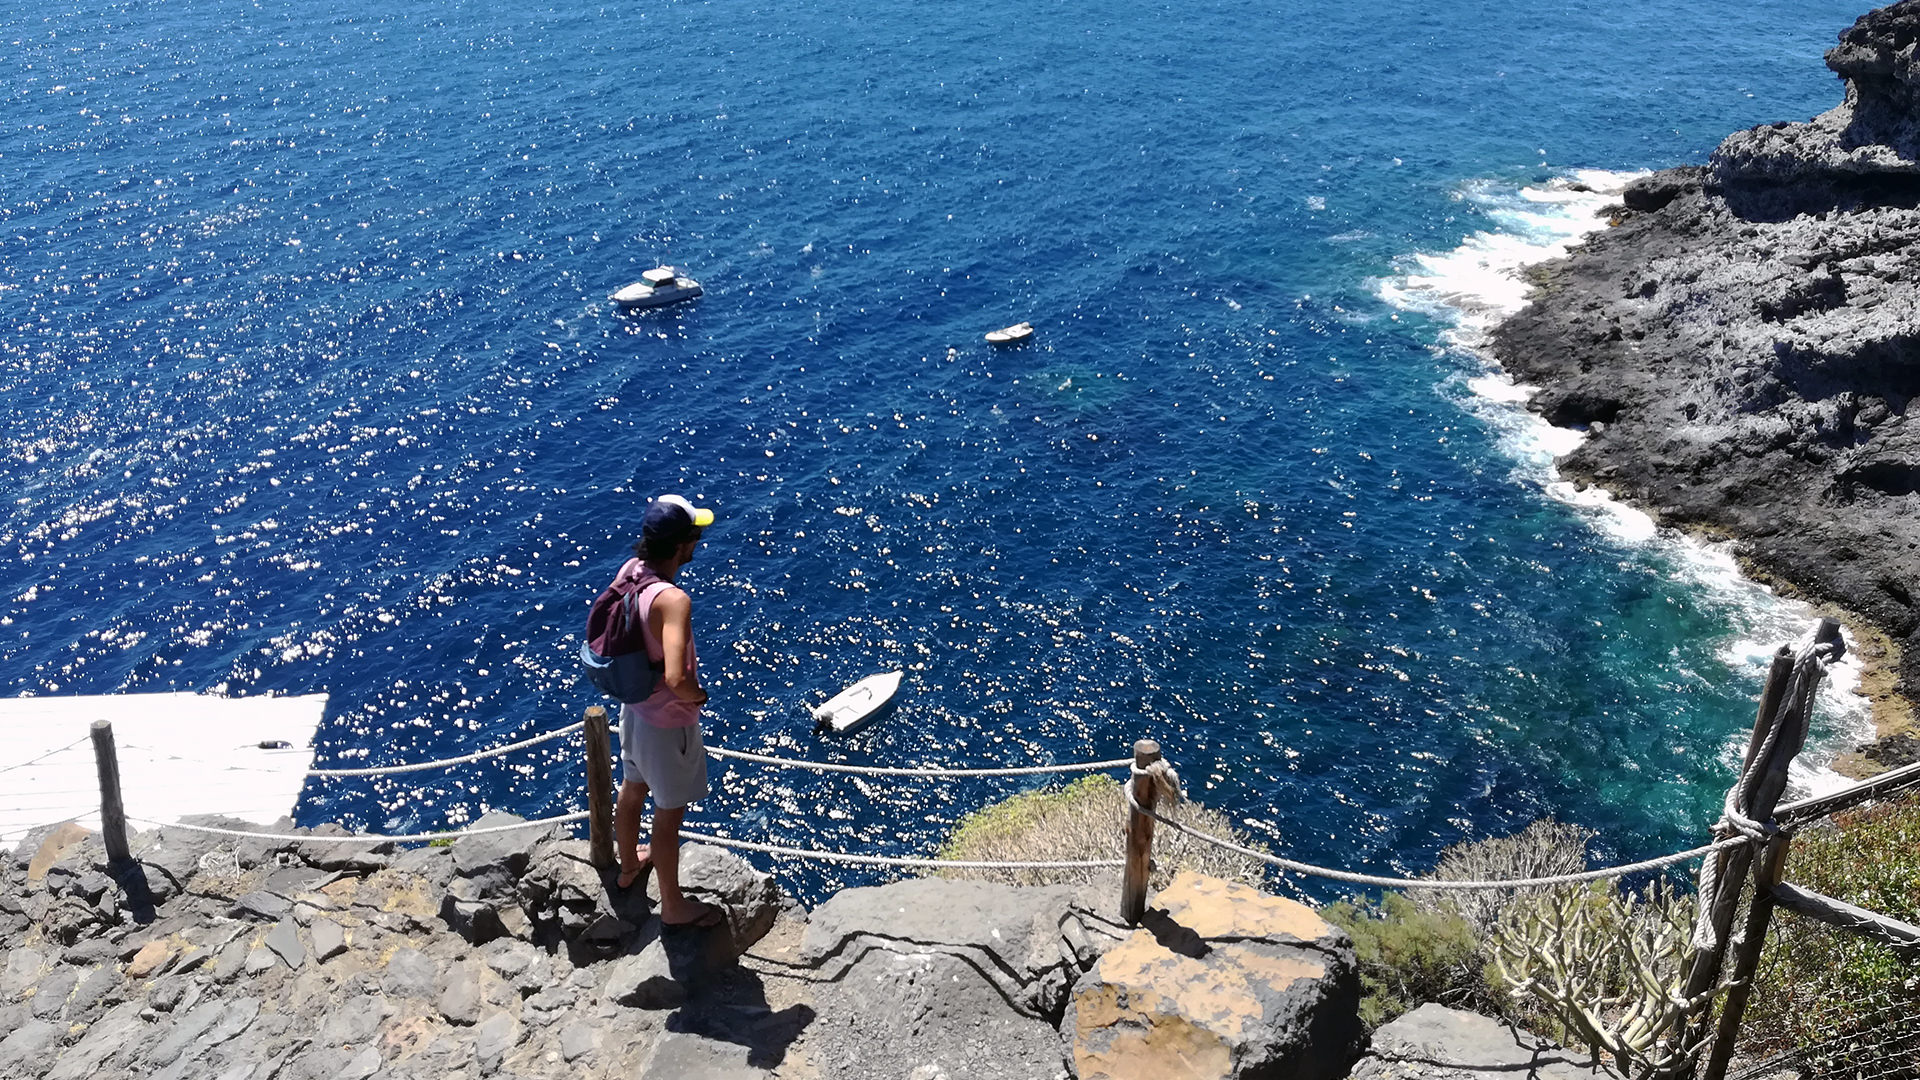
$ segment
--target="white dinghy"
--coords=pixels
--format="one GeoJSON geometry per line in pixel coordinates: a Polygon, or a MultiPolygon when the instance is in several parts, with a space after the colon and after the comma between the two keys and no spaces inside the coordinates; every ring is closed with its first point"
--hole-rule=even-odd
{"type": "Polygon", "coordinates": [[[903,676],[903,671],[893,671],[863,678],[811,711],[816,734],[850,734],[865,726],[889,705],[897,692],[903,676]]]}
{"type": "Polygon", "coordinates": [[[1021,343],[1029,339],[1034,333],[1034,327],[1029,322],[1021,322],[1008,327],[986,333],[984,337],[988,343],[996,345],[1008,345],[1021,343]]]}

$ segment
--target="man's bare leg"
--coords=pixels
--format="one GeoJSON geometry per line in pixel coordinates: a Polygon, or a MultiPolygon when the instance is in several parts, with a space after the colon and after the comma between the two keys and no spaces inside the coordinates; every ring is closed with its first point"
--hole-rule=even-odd
{"type": "Polygon", "coordinates": [[[709,926],[719,922],[720,910],[711,905],[686,898],[681,891],[679,877],[680,831],[686,808],[662,809],[656,807],[653,818],[651,838],[653,858],[661,900],[660,916],[664,924],[709,926]]]}
{"type": "Polygon", "coordinates": [[[641,781],[624,781],[621,786],[615,809],[615,843],[621,867],[618,882],[620,888],[630,887],[642,874],[650,858],[650,849],[638,845],[640,820],[650,787],[641,781]]]}

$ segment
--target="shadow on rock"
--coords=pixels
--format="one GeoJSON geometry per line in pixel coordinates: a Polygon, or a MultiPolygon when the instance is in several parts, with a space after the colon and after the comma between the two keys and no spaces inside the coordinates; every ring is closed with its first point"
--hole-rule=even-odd
{"type": "Polygon", "coordinates": [[[692,998],[668,1019],[666,1029],[745,1049],[745,1065],[772,1070],[784,1063],[788,1048],[815,1019],[815,1009],[800,1003],[777,1011],[769,1005],[763,981],[755,974],[735,966],[702,985],[692,998]]]}
{"type": "Polygon", "coordinates": [[[1156,908],[1148,910],[1142,918],[1142,926],[1150,932],[1161,947],[1179,955],[1195,959],[1204,959],[1212,950],[1206,941],[1194,930],[1177,922],[1166,910],[1156,908]]]}
{"type": "Polygon", "coordinates": [[[144,866],[138,862],[130,861],[121,865],[110,867],[110,872],[122,890],[122,902],[125,911],[132,921],[143,926],[154,922],[156,915],[154,892],[150,885],[144,866]]]}

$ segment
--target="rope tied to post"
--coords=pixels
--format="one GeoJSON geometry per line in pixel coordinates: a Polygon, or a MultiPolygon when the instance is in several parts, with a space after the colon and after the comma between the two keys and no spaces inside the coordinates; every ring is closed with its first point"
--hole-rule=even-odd
{"type": "MultiPolygon", "coordinates": [[[[1136,764],[1129,765],[1133,777],[1146,777],[1154,786],[1158,800],[1169,806],[1179,806],[1183,800],[1182,790],[1177,772],[1165,758],[1158,758],[1144,768],[1136,764]]],[[[1129,790],[1129,803],[1132,804],[1132,796],[1129,790]]]]}
{"type": "MultiPolygon", "coordinates": [[[[1809,638],[1795,651],[1790,672],[1765,728],[1739,775],[1724,797],[1722,817],[1710,829],[1718,840],[1738,838],[1756,852],[1781,832],[1771,808],[1781,791],[1775,790],[1766,798],[1766,820],[1755,817],[1754,805],[1765,774],[1776,770],[1784,783],[1785,763],[1775,765],[1781,754],[1789,761],[1804,742],[1814,696],[1830,664],[1844,655],[1845,646],[1836,621],[1823,618],[1809,638]]],[[[1714,908],[1722,883],[1722,858],[1704,859],[1698,878],[1699,903],[1691,943],[1697,951],[1717,950],[1721,934],[1716,924],[1714,908]]],[[[1763,692],[1762,710],[1769,705],[1763,692]]]]}

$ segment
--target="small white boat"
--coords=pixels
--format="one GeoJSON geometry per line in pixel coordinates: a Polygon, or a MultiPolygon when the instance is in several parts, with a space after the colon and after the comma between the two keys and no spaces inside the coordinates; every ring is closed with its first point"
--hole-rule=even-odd
{"type": "Polygon", "coordinates": [[[1033,326],[1027,322],[1023,322],[998,330],[989,332],[984,335],[986,341],[991,344],[998,345],[1016,344],[1025,341],[1031,337],[1034,331],[1033,326]]]}
{"type": "Polygon", "coordinates": [[[672,267],[663,266],[643,272],[642,280],[624,287],[609,295],[609,299],[623,309],[630,310],[658,307],[700,296],[703,292],[698,282],[682,275],[672,267]]]}
{"type": "Polygon", "coordinates": [[[865,677],[811,711],[817,733],[850,734],[865,726],[889,705],[897,692],[903,676],[901,670],[865,677]]]}

